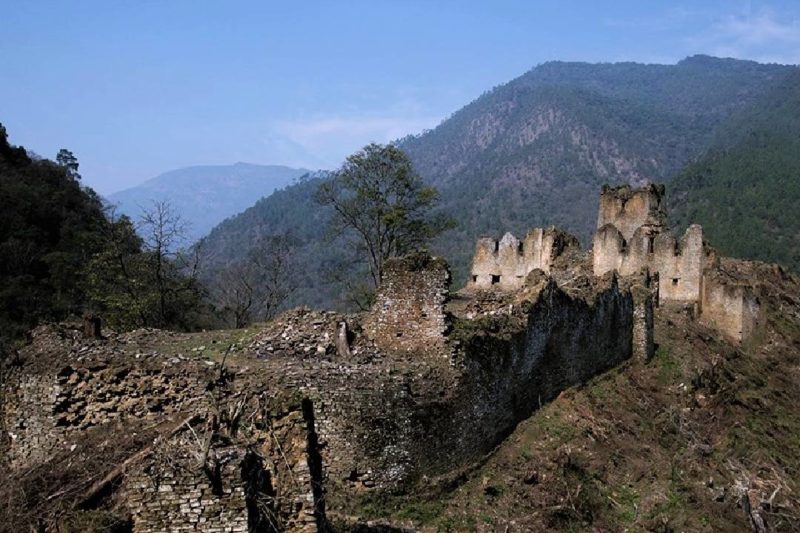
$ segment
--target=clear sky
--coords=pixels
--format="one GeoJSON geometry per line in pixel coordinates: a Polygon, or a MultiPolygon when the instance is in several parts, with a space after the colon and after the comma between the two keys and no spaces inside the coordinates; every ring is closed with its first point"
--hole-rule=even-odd
{"type": "Polygon", "coordinates": [[[62,146],[77,154],[85,182],[104,194],[126,188],[173,168],[199,164],[227,164],[239,161],[321,168],[336,168],[346,155],[370,141],[384,142],[431,127],[483,92],[549,60],[673,62],[696,53],[796,64],[800,62],[800,1],[672,1],[632,0],[598,1],[470,0],[185,1],[36,1],[0,0],[0,120],[8,130],[12,141],[51,159],[62,146]]]}

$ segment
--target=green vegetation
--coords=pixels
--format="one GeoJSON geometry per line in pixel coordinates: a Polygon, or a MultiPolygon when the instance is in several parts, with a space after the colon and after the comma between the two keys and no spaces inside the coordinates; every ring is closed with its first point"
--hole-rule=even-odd
{"type": "Polygon", "coordinates": [[[0,215],[0,353],[8,350],[14,340],[19,339],[41,318],[62,318],[71,313],[80,313],[87,302],[83,289],[87,280],[84,268],[94,252],[101,250],[103,243],[102,231],[106,223],[100,200],[94,192],[81,185],[75,162],[69,162],[70,168],[51,161],[30,156],[23,148],[10,145],[4,128],[0,125],[0,215]]]}
{"type": "Polygon", "coordinates": [[[728,255],[778,262],[795,270],[800,270],[800,184],[800,72],[795,71],[752,106],[738,114],[720,128],[710,149],[676,178],[670,187],[675,221],[683,227],[694,221],[703,225],[707,239],[722,252],[728,255]]]}
{"type": "Polygon", "coordinates": [[[156,216],[142,227],[144,238],[140,238],[127,218],[114,219],[107,217],[100,199],[93,191],[81,184],[76,157],[67,150],[60,150],[57,163],[29,155],[24,148],[9,145],[5,128],[0,126],[0,237],[0,354],[5,354],[40,320],[59,320],[89,312],[98,312],[115,327],[157,326],[189,329],[197,323],[201,290],[178,256],[169,249],[171,236],[176,228],[166,211],[152,212],[156,216]]]}
{"type": "MultiPolygon", "coordinates": [[[[403,151],[392,145],[369,144],[348,158],[342,167],[330,179],[320,183],[315,197],[322,206],[331,206],[333,211],[329,223],[331,234],[344,236],[349,246],[356,251],[356,260],[366,265],[371,283],[367,290],[356,288],[360,294],[368,294],[380,285],[385,263],[389,258],[401,256],[425,247],[431,239],[450,227],[450,220],[430,214],[440,200],[436,189],[426,185],[414,170],[408,157],[403,151]]],[[[357,297],[354,301],[364,307],[367,302],[360,302],[357,297]]]]}

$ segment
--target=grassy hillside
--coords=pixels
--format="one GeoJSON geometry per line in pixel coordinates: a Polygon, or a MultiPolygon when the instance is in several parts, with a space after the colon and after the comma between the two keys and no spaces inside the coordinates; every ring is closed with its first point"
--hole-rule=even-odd
{"type": "Polygon", "coordinates": [[[673,221],[682,226],[695,222],[702,224],[711,243],[725,254],[779,262],[800,272],[800,151],[800,70],[795,72],[748,109],[737,114],[717,131],[711,148],[677,177],[670,187],[673,221]]]}

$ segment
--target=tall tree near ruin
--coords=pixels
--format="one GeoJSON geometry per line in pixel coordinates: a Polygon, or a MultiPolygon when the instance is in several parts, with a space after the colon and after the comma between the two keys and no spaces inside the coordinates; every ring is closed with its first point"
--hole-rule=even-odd
{"type": "Polygon", "coordinates": [[[323,205],[332,206],[334,213],[329,224],[334,234],[345,236],[366,264],[373,289],[381,283],[385,261],[390,257],[403,255],[426,246],[431,239],[454,225],[451,220],[434,212],[440,198],[436,189],[426,185],[415,171],[407,154],[395,146],[372,143],[350,156],[330,180],[323,182],[317,190],[317,201],[323,205]]]}

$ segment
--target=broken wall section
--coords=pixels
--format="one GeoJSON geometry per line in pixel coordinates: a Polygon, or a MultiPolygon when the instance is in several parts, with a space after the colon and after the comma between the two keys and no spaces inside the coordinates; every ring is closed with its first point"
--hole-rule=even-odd
{"type": "MultiPolygon", "coordinates": [[[[477,460],[499,443],[516,425],[568,387],[581,383],[633,356],[634,316],[634,297],[629,290],[620,287],[615,276],[609,276],[584,293],[570,294],[559,288],[552,279],[545,281],[533,301],[515,304],[509,315],[497,314],[474,320],[461,320],[453,334],[460,344],[455,363],[460,372],[455,382],[441,387],[448,395],[417,396],[412,423],[416,435],[413,462],[421,472],[441,474],[477,460]],[[435,426],[438,431],[428,431],[435,426]]],[[[643,329],[651,325],[644,318],[643,329]]],[[[653,303],[644,298],[642,306],[653,303]]]]}
{"type": "Polygon", "coordinates": [[[626,241],[631,239],[636,231],[642,227],[649,228],[653,234],[662,232],[667,227],[667,218],[665,204],[665,189],[664,185],[651,184],[639,189],[633,189],[628,185],[613,187],[604,184],[601,193],[597,224],[596,228],[601,228],[607,225],[611,225],[617,228],[626,241]]]}
{"type": "Polygon", "coordinates": [[[447,357],[446,339],[445,334],[449,327],[445,307],[449,292],[450,273],[448,265],[444,260],[432,257],[426,253],[418,253],[399,258],[395,258],[386,262],[381,285],[377,291],[375,304],[364,320],[364,330],[380,349],[393,354],[411,354],[447,357]]]}
{"type": "Polygon", "coordinates": [[[33,343],[22,350],[24,365],[12,372],[4,386],[2,414],[8,441],[8,456],[12,468],[22,468],[32,463],[45,460],[52,454],[67,449],[82,439],[84,432],[92,428],[130,422],[134,424],[154,424],[165,417],[192,409],[197,404],[204,401],[204,386],[214,378],[215,368],[196,360],[184,360],[153,354],[140,354],[138,359],[122,355],[113,344],[100,341],[84,343],[79,333],[74,337],[55,326],[42,326],[34,331],[33,343]]]}
{"type": "Polygon", "coordinates": [[[313,416],[302,403],[291,402],[262,411],[260,401],[241,412],[241,419],[259,421],[255,426],[241,425],[234,431],[213,431],[208,427],[186,425],[178,435],[158,440],[149,456],[134,467],[126,479],[121,500],[131,514],[135,532],[148,533],[180,530],[195,531],[266,532],[286,531],[297,532],[316,532],[325,524],[324,504],[317,487],[321,487],[321,471],[313,460],[317,443],[310,438],[315,434],[313,416]]]}
{"type": "Polygon", "coordinates": [[[710,269],[704,274],[702,298],[700,303],[701,315],[701,321],[713,327],[724,334],[729,339],[741,344],[755,336],[765,328],[765,318],[756,289],[750,285],[732,280],[718,269],[710,269]]]}
{"type": "Polygon", "coordinates": [[[655,234],[644,228],[637,229],[628,241],[615,226],[609,224],[598,229],[593,240],[593,272],[598,277],[615,270],[622,276],[636,275],[644,270],[659,274],[659,297],[661,303],[672,302],[692,303],[700,301],[703,271],[708,263],[712,261],[704,244],[702,228],[698,225],[690,225],[679,242],[670,232],[655,234]]]}
{"type": "Polygon", "coordinates": [[[500,241],[490,237],[483,237],[478,240],[472,264],[471,278],[466,287],[476,289],[488,289],[515,290],[522,287],[528,274],[537,269],[549,274],[554,261],[569,249],[581,249],[577,238],[552,226],[547,228],[535,228],[530,230],[522,242],[513,235],[507,232],[500,241]]]}

